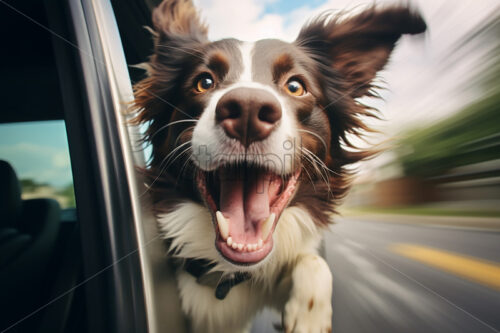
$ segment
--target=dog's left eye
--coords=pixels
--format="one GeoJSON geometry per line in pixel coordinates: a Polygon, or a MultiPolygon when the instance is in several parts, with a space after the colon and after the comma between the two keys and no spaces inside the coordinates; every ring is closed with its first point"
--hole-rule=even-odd
{"type": "Polygon", "coordinates": [[[306,91],[302,83],[297,80],[293,80],[293,79],[286,83],[285,89],[287,93],[293,96],[300,96],[304,95],[306,91]]]}
{"type": "Polygon", "coordinates": [[[198,92],[203,93],[214,87],[214,80],[208,73],[197,80],[195,87],[198,92]]]}

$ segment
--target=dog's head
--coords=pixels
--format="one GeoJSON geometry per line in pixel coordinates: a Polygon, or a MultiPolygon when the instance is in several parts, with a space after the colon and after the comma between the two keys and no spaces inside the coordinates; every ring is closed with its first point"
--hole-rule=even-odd
{"type": "MultiPolygon", "coordinates": [[[[373,94],[372,82],[377,72],[384,67],[395,44],[402,34],[422,33],[427,28],[422,18],[405,7],[371,8],[346,20],[327,15],[320,16],[303,27],[295,42],[291,43],[270,39],[250,43],[232,39],[209,42],[206,27],[201,22],[190,0],[165,0],[153,13],[155,51],[147,66],[149,76],[135,86],[138,121],[148,123],[146,138],[152,143],[153,151],[149,170],[157,188],[172,191],[169,198],[201,200],[211,212],[216,233],[215,246],[224,257],[235,264],[250,264],[262,261],[273,248],[273,233],[282,212],[289,205],[300,205],[309,212],[320,225],[326,225],[336,202],[343,196],[348,186],[346,166],[368,156],[369,152],[357,150],[348,140],[348,134],[357,135],[368,129],[362,122],[363,116],[371,116],[373,112],[357,102],[357,98],[373,94]]],[[[157,201],[167,200],[163,191],[158,191],[157,201]]]]}

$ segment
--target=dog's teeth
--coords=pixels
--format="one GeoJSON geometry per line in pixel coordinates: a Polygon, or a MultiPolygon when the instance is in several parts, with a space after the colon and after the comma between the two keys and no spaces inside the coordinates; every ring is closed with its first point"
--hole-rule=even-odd
{"type": "Polygon", "coordinates": [[[262,227],[262,237],[264,240],[267,239],[272,229],[274,222],[275,218],[275,214],[273,213],[271,213],[264,223],[262,227]]]}
{"type": "Polygon", "coordinates": [[[260,238],[258,243],[248,244],[238,243],[233,241],[232,237],[228,237],[227,241],[226,241],[229,247],[233,248],[235,250],[242,252],[252,252],[257,250],[261,248],[263,244],[263,242],[260,238]]]}
{"type": "Polygon", "coordinates": [[[229,234],[229,224],[225,217],[224,217],[220,211],[216,211],[216,216],[220,233],[223,239],[225,240],[228,238],[229,234]]]}

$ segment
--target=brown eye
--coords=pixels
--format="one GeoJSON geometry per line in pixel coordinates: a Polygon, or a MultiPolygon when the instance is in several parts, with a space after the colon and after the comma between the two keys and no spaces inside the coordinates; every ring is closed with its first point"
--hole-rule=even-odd
{"type": "Polygon", "coordinates": [[[197,80],[195,87],[198,92],[203,93],[214,87],[214,81],[212,77],[208,74],[204,75],[197,80]]]}
{"type": "Polygon", "coordinates": [[[286,83],[286,92],[291,95],[294,96],[301,96],[305,94],[305,92],[306,92],[304,87],[303,84],[296,80],[294,80],[292,79],[286,83]]]}

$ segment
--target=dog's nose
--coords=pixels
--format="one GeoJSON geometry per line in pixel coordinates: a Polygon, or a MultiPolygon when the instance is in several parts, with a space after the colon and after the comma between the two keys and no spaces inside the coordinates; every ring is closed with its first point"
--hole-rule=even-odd
{"type": "Polygon", "coordinates": [[[228,92],[221,97],[216,106],[216,120],[222,127],[227,135],[240,141],[244,146],[248,147],[251,143],[265,139],[269,136],[282,116],[282,111],[279,101],[268,91],[261,89],[240,87],[233,89],[228,92]]]}

